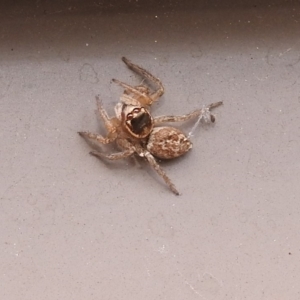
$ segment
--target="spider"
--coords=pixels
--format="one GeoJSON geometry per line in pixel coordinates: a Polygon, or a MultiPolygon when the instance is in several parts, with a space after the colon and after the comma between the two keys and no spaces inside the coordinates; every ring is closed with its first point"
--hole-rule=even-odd
{"type": "Polygon", "coordinates": [[[115,79],[111,80],[125,89],[120,101],[115,107],[115,117],[109,117],[103,106],[99,96],[96,96],[98,112],[105,125],[107,132],[107,136],[89,132],[78,132],[79,135],[87,140],[102,144],[109,144],[115,142],[122,151],[111,154],[105,154],[94,150],[89,153],[99,158],[111,160],[117,160],[129,157],[135,154],[144,158],[164,181],[174,194],[179,195],[178,191],[164,170],[161,168],[156,159],[172,159],[180,156],[189,151],[193,147],[189,137],[180,130],[174,127],[162,125],[165,123],[174,122],[181,122],[193,119],[198,117],[198,122],[203,119],[206,122],[215,122],[215,117],[211,114],[210,110],[222,104],[222,102],[216,102],[187,114],[178,116],[169,115],[153,117],[150,112],[151,105],[159,99],[164,94],[164,88],[160,80],[144,69],[124,57],[122,59],[129,69],[135,72],[154,85],[158,87],[153,92],[145,85],[132,86],[115,79]]]}

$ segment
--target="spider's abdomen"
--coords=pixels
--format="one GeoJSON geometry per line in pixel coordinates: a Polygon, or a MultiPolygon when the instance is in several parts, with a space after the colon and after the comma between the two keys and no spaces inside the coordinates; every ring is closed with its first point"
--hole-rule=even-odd
{"type": "Polygon", "coordinates": [[[153,155],[158,158],[165,159],[170,159],[178,157],[184,154],[192,148],[192,143],[188,138],[183,132],[176,128],[170,127],[155,127],[151,133],[147,145],[147,150],[153,155]]]}

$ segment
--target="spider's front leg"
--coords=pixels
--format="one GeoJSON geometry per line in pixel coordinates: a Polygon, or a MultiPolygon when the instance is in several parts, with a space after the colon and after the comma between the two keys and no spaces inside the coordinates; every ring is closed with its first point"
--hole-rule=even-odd
{"type": "Polygon", "coordinates": [[[153,102],[158,100],[163,94],[164,92],[164,88],[161,81],[146,70],[141,67],[137,65],[132,63],[131,61],[124,57],[122,57],[123,62],[127,65],[128,68],[137,73],[141,76],[148,80],[154,84],[158,86],[158,89],[154,92],[150,94],[149,98],[151,99],[151,103],[147,104],[150,106],[153,102]]]}
{"type": "Polygon", "coordinates": [[[123,94],[120,100],[126,103],[126,98],[129,98],[131,102],[132,100],[136,101],[140,104],[148,106],[150,106],[153,102],[149,95],[149,91],[147,87],[142,86],[138,86],[134,87],[128,84],[117,79],[112,78],[112,82],[113,82],[121,86],[125,89],[123,94]]]}
{"type": "Polygon", "coordinates": [[[116,118],[109,118],[105,110],[102,105],[102,103],[98,95],[96,97],[98,112],[100,116],[103,121],[108,133],[107,137],[103,137],[102,135],[89,132],[78,132],[79,135],[84,138],[88,140],[94,141],[98,143],[104,144],[108,144],[116,140],[117,134],[117,126],[118,126],[116,118]]]}
{"type": "Polygon", "coordinates": [[[119,125],[117,118],[109,118],[108,114],[107,113],[102,104],[102,102],[99,96],[97,95],[96,97],[97,107],[99,115],[103,121],[106,128],[110,136],[116,132],[117,128],[119,125]]]}
{"type": "Polygon", "coordinates": [[[215,115],[211,114],[210,110],[223,104],[224,103],[220,101],[220,102],[213,103],[209,105],[205,106],[204,105],[202,109],[198,109],[188,114],[183,115],[179,116],[163,116],[155,117],[154,120],[154,124],[157,125],[168,122],[181,122],[190,120],[198,117],[200,121],[202,118],[206,122],[210,122],[214,123],[215,121],[215,115]]]}

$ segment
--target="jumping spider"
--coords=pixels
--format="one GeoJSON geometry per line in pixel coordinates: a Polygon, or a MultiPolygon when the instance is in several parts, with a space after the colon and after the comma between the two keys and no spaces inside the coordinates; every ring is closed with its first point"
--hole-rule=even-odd
{"type": "Polygon", "coordinates": [[[125,89],[120,101],[115,107],[115,117],[109,117],[102,105],[98,96],[96,97],[97,101],[98,112],[103,121],[108,133],[106,137],[98,134],[87,132],[78,132],[80,136],[88,140],[97,142],[101,144],[107,144],[115,142],[122,151],[120,152],[108,155],[97,151],[91,151],[90,154],[101,158],[112,160],[122,159],[136,154],[140,157],[143,157],[163,179],[173,193],[179,195],[175,186],[165,172],[157,162],[155,158],[162,159],[170,159],[178,157],[184,154],[192,148],[192,144],[189,138],[180,130],[176,128],[168,126],[162,126],[163,123],[172,122],[180,122],[190,120],[195,118],[202,119],[207,122],[215,122],[215,117],[210,112],[210,110],[222,104],[222,102],[213,103],[209,105],[185,115],[177,116],[166,116],[152,117],[150,110],[151,105],[159,99],[164,93],[164,88],[160,80],[144,69],[123,57],[122,59],[129,69],[135,72],[151,83],[157,86],[156,90],[151,92],[149,88],[143,85],[133,87],[115,79],[111,80],[125,89]]]}

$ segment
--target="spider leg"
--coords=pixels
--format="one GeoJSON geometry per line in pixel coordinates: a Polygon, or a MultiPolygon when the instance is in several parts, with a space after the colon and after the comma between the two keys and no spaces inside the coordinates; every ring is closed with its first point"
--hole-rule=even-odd
{"type": "Polygon", "coordinates": [[[125,89],[124,93],[121,98],[121,101],[123,101],[122,99],[129,97],[129,98],[133,99],[138,102],[138,104],[149,106],[151,105],[153,101],[150,97],[149,94],[149,90],[145,87],[138,86],[134,87],[123,82],[117,79],[114,79],[113,77],[112,81],[117,84],[121,86],[125,89]]]}
{"type": "Polygon", "coordinates": [[[148,87],[141,84],[142,85],[135,86],[135,90],[136,89],[143,93],[144,94],[149,95],[150,92],[148,87]]]}
{"type": "Polygon", "coordinates": [[[126,93],[130,92],[137,95],[143,97],[141,96],[145,96],[145,94],[141,91],[135,87],[133,87],[123,82],[113,78],[112,81],[117,84],[121,86],[125,89],[126,93]]]}
{"type": "Polygon", "coordinates": [[[96,99],[98,112],[104,123],[105,127],[109,133],[110,134],[114,134],[112,133],[116,132],[116,127],[113,123],[112,121],[113,119],[109,117],[107,113],[102,104],[102,102],[98,94],[96,97],[96,99]]]}
{"type": "Polygon", "coordinates": [[[183,115],[179,116],[163,116],[155,117],[154,120],[154,124],[156,125],[167,122],[180,122],[187,121],[198,117],[200,121],[203,117],[205,119],[204,120],[208,122],[208,121],[215,122],[215,116],[210,113],[210,109],[220,106],[223,102],[217,102],[209,105],[205,106],[201,109],[198,109],[188,114],[183,115]]]}
{"type": "Polygon", "coordinates": [[[177,116],[169,115],[171,116],[159,116],[154,118],[154,124],[155,126],[161,124],[161,123],[172,122],[181,122],[190,120],[197,117],[201,114],[201,110],[196,110],[188,114],[177,116]]]}
{"type": "Polygon", "coordinates": [[[107,113],[103,107],[100,99],[98,95],[96,97],[98,112],[103,121],[108,132],[108,136],[107,137],[103,137],[102,135],[89,132],[78,132],[79,135],[84,138],[88,140],[95,141],[98,143],[104,144],[108,144],[114,141],[116,141],[115,140],[117,136],[116,131],[116,127],[113,123],[111,118],[108,117],[107,113]]]}
{"type": "Polygon", "coordinates": [[[116,136],[111,135],[113,136],[103,137],[103,136],[99,134],[95,134],[90,132],[78,132],[79,135],[84,138],[88,140],[90,140],[95,141],[102,144],[108,144],[112,142],[116,139],[116,136]]]}
{"type": "Polygon", "coordinates": [[[172,182],[170,178],[167,176],[166,172],[162,169],[153,156],[153,155],[150,154],[150,152],[144,150],[141,154],[140,152],[139,155],[145,157],[148,162],[151,166],[157,173],[160,177],[161,176],[170,189],[175,195],[179,195],[179,193],[175,186],[172,182]]]}
{"type": "Polygon", "coordinates": [[[121,86],[125,89],[125,94],[134,94],[131,96],[136,96],[132,98],[136,99],[140,104],[149,106],[152,104],[153,100],[148,96],[149,92],[147,90],[147,93],[143,92],[148,88],[143,87],[143,90],[140,86],[134,87],[133,87],[127,84],[116,79],[112,79],[113,82],[121,86]]]}
{"type": "Polygon", "coordinates": [[[127,65],[128,68],[137,73],[146,79],[158,86],[158,89],[150,95],[151,100],[153,100],[148,104],[150,105],[153,103],[152,102],[156,101],[162,96],[164,92],[164,88],[161,81],[150,73],[141,67],[137,65],[132,63],[131,61],[124,57],[122,57],[123,62],[127,65]]]}
{"type": "Polygon", "coordinates": [[[219,106],[223,104],[223,102],[221,101],[213,103],[212,103],[206,106],[209,110],[210,110],[219,106]]]}
{"type": "Polygon", "coordinates": [[[91,151],[90,154],[97,157],[102,158],[104,158],[110,160],[117,160],[129,157],[131,155],[134,153],[134,150],[130,149],[129,149],[122,151],[122,152],[110,154],[109,155],[96,151],[91,151]]]}

